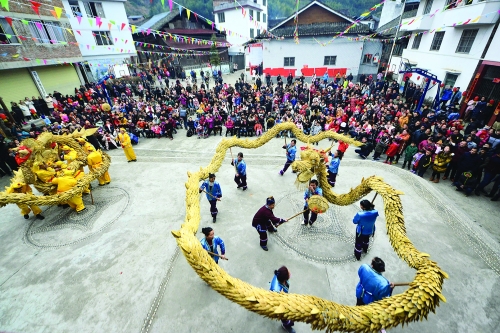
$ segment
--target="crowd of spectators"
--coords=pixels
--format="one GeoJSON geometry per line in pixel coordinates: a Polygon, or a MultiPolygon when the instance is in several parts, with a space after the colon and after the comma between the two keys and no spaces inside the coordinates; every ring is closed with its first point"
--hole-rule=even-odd
{"type": "MultiPolygon", "coordinates": [[[[158,139],[165,138],[173,140],[177,134],[206,140],[212,136],[233,135],[246,137],[259,136],[277,124],[291,121],[306,134],[314,135],[322,131],[333,131],[350,135],[364,144],[355,151],[362,158],[394,165],[399,165],[422,177],[431,172],[430,180],[436,183],[442,180],[451,180],[453,186],[467,195],[483,193],[495,200],[499,200],[500,174],[500,127],[490,128],[484,125],[493,112],[492,101],[488,104],[484,99],[474,98],[467,104],[466,122],[460,116],[456,103],[460,101],[459,90],[446,87],[436,110],[424,105],[419,112],[415,110],[423,90],[411,82],[402,89],[396,81],[384,81],[381,76],[362,76],[359,83],[354,83],[352,75],[345,76],[313,78],[309,84],[304,77],[276,77],[254,75],[251,80],[245,80],[244,74],[234,84],[224,82],[220,71],[192,73],[187,79],[170,79],[167,69],[156,68],[147,72],[138,72],[135,80],[112,80],[104,90],[102,86],[90,84],[76,88],[73,95],[65,95],[55,92],[43,98],[30,97],[11,106],[15,124],[7,123],[13,139],[11,147],[28,137],[36,137],[40,132],[49,131],[55,134],[62,134],[82,128],[100,128],[95,136],[95,148],[113,149],[118,147],[115,139],[120,128],[126,128],[135,144],[142,138],[158,139]],[[32,125],[28,132],[22,128],[26,121],[38,117],[43,119],[45,126],[32,125]]],[[[6,144],[2,141],[1,160],[7,160],[11,168],[15,168],[6,144]]],[[[283,132],[277,136],[294,136],[283,132]]],[[[1,166],[2,173],[10,173],[1,166]]]]}

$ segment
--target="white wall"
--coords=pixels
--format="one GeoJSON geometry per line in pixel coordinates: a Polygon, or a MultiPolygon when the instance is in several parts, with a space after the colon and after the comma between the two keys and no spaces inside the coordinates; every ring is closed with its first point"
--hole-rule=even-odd
{"type": "MultiPolygon", "coordinates": [[[[120,30],[122,22],[128,24],[128,21],[124,6],[124,2],[110,1],[101,1],[104,13],[106,18],[101,18],[102,24],[100,28],[96,26],[95,19],[87,15],[82,1],[78,1],[83,16],[80,25],[76,17],[70,17],[69,20],[72,27],[75,32],[75,37],[78,43],[83,56],[85,60],[92,59],[114,59],[116,63],[132,56],[136,56],[136,51],[131,32],[127,26],[122,30],[120,30]],[[106,46],[96,45],[95,39],[91,31],[109,31],[114,45],[106,46]],[[109,20],[113,20],[116,24],[109,29],[108,24],[109,20]],[[89,18],[93,19],[92,26],[89,22],[89,18]],[[81,35],[75,31],[80,31],[81,35]],[[89,49],[86,45],[90,45],[89,49]]],[[[63,0],[64,9],[66,13],[72,13],[68,0],[63,0]]]]}
{"type": "MultiPolygon", "coordinates": [[[[296,68],[296,76],[301,74],[300,69],[307,65],[311,68],[319,67],[338,68],[347,68],[347,73],[352,73],[354,77],[359,74],[361,58],[363,53],[363,41],[349,41],[343,38],[337,38],[330,44],[323,47],[313,40],[309,38],[300,38],[300,44],[297,45],[292,39],[265,41],[263,54],[264,62],[264,68],[296,68]],[[336,66],[324,66],[324,56],[337,56],[336,66]],[[295,57],[295,67],[284,67],[284,57],[295,57]]],[[[332,37],[318,37],[316,39],[322,43],[327,43],[332,37]]]]}
{"type": "MultiPolygon", "coordinates": [[[[225,11],[225,23],[219,23],[218,13],[214,13],[216,25],[220,28],[224,28],[244,37],[234,36],[227,33],[227,39],[233,46],[229,48],[229,53],[244,53],[244,47],[241,45],[250,39],[250,29],[254,29],[254,36],[257,36],[257,29],[263,30],[268,28],[268,23],[267,25],[268,17],[267,6],[262,6],[262,0],[257,0],[263,9],[261,12],[260,20],[256,28],[254,21],[250,21],[249,14],[249,8],[245,6],[246,16],[243,17],[241,9],[229,9],[225,11]],[[266,23],[263,22],[263,14],[266,14],[266,23]]],[[[257,10],[253,8],[254,12],[254,20],[257,20],[257,10]]]]}
{"type": "MultiPolygon", "coordinates": [[[[401,14],[401,5],[402,7],[401,0],[392,1],[394,0],[388,0],[384,2],[379,23],[379,27],[389,22],[401,14]]],[[[425,1],[427,0],[423,0],[421,1],[425,1]]]]}
{"type": "MultiPolygon", "coordinates": [[[[452,27],[443,27],[443,22],[438,19],[438,13],[432,23],[431,29],[441,28],[445,35],[439,51],[431,51],[430,49],[435,33],[426,33],[422,35],[422,39],[418,49],[412,49],[414,35],[409,41],[408,48],[403,51],[402,58],[409,59],[411,63],[415,63],[418,68],[425,69],[437,76],[439,80],[444,80],[447,73],[459,74],[455,86],[466,87],[472,78],[477,65],[493,28],[493,25],[483,25],[471,24],[452,27]],[[462,33],[466,29],[479,29],[471,49],[468,54],[456,52],[462,33]]],[[[490,53],[492,57],[499,59],[498,50],[499,42],[497,38],[497,44],[492,44],[490,53]]],[[[444,5],[444,1],[438,1],[433,7],[431,13],[444,5]]],[[[419,7],[419,13],[422,12],[422,6],[426,4],[423,0],[419,7]]],[[[450,13],[456,10],[465,10],[468,8],[460,8],[449,11],[450,13]]]]}
{"type": "Polygon", "coordinates": [[[492,61],[496,61],[500,62],[500,31],[497,29],[489,48],[484,59],[485,60],[492,61]]]}

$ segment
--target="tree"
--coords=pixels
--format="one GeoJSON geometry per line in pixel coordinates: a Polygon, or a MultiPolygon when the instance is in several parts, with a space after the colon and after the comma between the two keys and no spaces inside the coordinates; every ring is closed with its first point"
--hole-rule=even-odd
{"type": "Polygon", "coordinates": [[[214,35],[213,33],[211,38],[212,44],[210,50],[210,63],[212,67],[216,67],[220,65],[221,63],[219,55],[216,44],[217,40],[215,34],[214,35]]]}

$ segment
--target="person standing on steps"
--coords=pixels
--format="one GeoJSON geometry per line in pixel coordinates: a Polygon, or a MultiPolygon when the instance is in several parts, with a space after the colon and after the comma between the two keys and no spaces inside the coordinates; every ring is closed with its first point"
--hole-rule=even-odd
{"type": "Polygon", "coordinates": [[[282,170],[279,172],[282,177],[286,171],[293,162],[295,161],[297,148],[296,147],[296,141],[297,140],[293,139],[290,144],[286,145],[285,144],[282,148],[286,150],[286,156],[287,160],[282,170]]]}
{"type": "Polygon", "coordinates": [[[318,185],[318,181],[314,179],[309,182],[309,188],[305,191],[304,196],[304,200],[305,200],[303,217],[304,217],[302,224],[303,225],[308,225],[312,226],[312,224],[316,221],[317,217],[317,213],[314,212],[309,209],[308,202],[309,198],[314,195],[318,195],[322,196],[323,195],[323,191],[322,190],[318,185]],[[309,218],[309,214],[311,214],[310,220],[309,218]]]}
{"type": "MultiPolygon", "coordinates": [[[[373,302],[378,301],[386,297],[391,296],[395,284],[390,282],[381,274],[385,271],[385,264],[383,260],[377,257],[374,257],[370,266],[366,264],[361,265],[358,271],[358,275],[360,280],[356,288],[357,306],[367,305],[373,302]]],[[[379,333],[386,333],[385,329],[381,329],[379,333]]]]}
{"type": "Polygon", "coordinates": [[[271,196],[266,199],[266,204],[260,208],[254,216],[252,222],[252,227],[256,228],[257,232],[259,233],[260,239],[260,246],[264,251],[268,251],[267,242],[267,231],[272,232],[276,232],[279,225],[287,221],[286,219],[282,219],[274,216],[273,210],[275,207],[275,199],[271,196]]]}
{"type": "Polygon", "coordinates": [[[243,159],[243,153],[239,152],[236,159],[235,159],[231,163],[231,165],[235,166],[235,170],[236,174],[235,175],[234,180],[238,186],[237,185],[237,189],[242,188],[243,188],[243,192],[247,190],[247,183],[246,164],[244,160],[243,159]]]}
{"type": "Polygon", "coordinates": [[[361,254],[363,250],[366,254],[368,249],[370,236],[375,233],[375,224],[376,220],[379,215],[377,210],[375,210],[375,206],[368,200],[365,199],[360,202],[361,212],[359,212],[354,216],[353,223],[357,225],[356,230],[356,234],[354,254],[358,262],[361,258],[361,254]]]}
{"type": "MultiPolygon", "coordinates": [[[[221,247],[220,248],[221,253],[220,258],[225,259],[225,245],[223,240],[218,236],[214,236],[214,230],[210,227],[202,228],[202,233],[206,236],[200,241],[203,248],[208,251],[217,254],[219,254],[217,247],[221,247]]],[[[216,255],[208,254],[213,258],[217,264],[220,256],[216,255]]]]}
{"type": "Polygon", "coordinates": [[[216,175],[211,173],[210,172],[208,181],[204,181],[199,189],[199,193],[203,192],[203,191],[207,192],[206,196],[210,204],[210,211],[213,219],[213,223],[216,223],[216,218],[218,211],[216,205],[218,200],[219,202],[222,195],[221,188],[218,182],[215,181],[216,175]]]}
{"type": "MultiPolygon", "coordinates": [[[[281,292],[288,293],[289,287],[289,280],[291,276],[290,272],[286,266],[283,266],[278,269],[274,271],[274,275],[270,287],[270,291],[281,293],[281,292]]],[[[294,323],[292,320],[288,320],[284,319],[285,320],[281,320],[282,324],[282,328],[289,333],[294,333],[296,332],[293,327],[294,323]]]]}

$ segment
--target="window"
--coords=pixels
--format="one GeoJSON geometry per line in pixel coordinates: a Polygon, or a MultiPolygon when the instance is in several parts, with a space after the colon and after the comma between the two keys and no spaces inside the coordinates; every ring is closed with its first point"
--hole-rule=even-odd
{"type": "Polygon", "coordinates": [[[263,17],[263,23],[267,23],[267,16],[264,12],[263,17]]]}
{"type": "Polygon", "coordinates": [[[250,30],[250,38],[254,38],[255,37],[254,33],[254,29],[252,27],[250,30]]]}
{"type": "Polygon", "coordinates": [[[439,51],[440,47],[444,37],[445,32],[436,32],[431,45],[430,50],[433,51],[439,51]]]}
{"type": "Polygon", "coordinates": [[[254,3],[258,3],[257,0],[253,0],[254,3]]]}
{"type": "Polygon", "coordinates": [[[87,16],[96,17],[105,18],[105,15],[102,6],[103,5],[99,2],[84,2],[84,5],[87,16]]]}
{"type": "Polygon", "coordinates": [[[260,21],[261,13],[258,11],[257,14],[257,21],[261,22],[260,21]]]}
{"type": "Polygon", "coordinates": [[[459,42],[456,51],[456,53],[469,53],[470,51],[476,36],[478,32],[478,29],[468,29],[463,31],[459,42]]]}
{"type": "Polygon", "coordinates": [[[371,64],[373,60],[373,55],[371,54],[366,54],[363,56],[363,60],[362,63],[365,64],[371,64]]]}
{"type": "Polygon", "coordinates": [[[256,37],[260,36],[260,29],[257,29],[257,36],[256,37]]]}
{"type": "Polygon", "coordinates": [[[111,36],[109,31],[92,31],[96,44],[97,45],[113,45],[112,37],[111,36]]]}
{"type": "Polygon", "coordinates": [[[218,19],[219,23],[224,23],[225,21],[225,13],[223,12],[219,13],[218,14],[218,19]]]}
{"type": "Polygon", "coordinates": [[[5,18],[0,18],[0,45],[5,44],[18,44],[19,42],[18,38],[15,36],[16,34],[12,27],[8,24],[5,18]],[[8,39],[6,35],[11,35],[10,39],[9,37],[8,39]]]}
{"type": "Polygon", "coordinates": [[[287,67],[295,66],[295,57],[284,57],[284,66],[287,67]]]}
{"type": "Polygon", "coordinates": [[[324,59],[324,65],[326,66],[331,65],[329,66],[336,65],[336,56],[325,56],[324,59]]]}
{"type": "Polygon", "coordinates": [[[66,38],[64,30],[60,26],[60,22],[50,21],[29,21],[29,27],[30,31],[33,37],[36,38],[38,43],[49,44],[57,44],[60,42],[66,42],[66,38]]]}
{"type": "Polygon", "coordinates": [[[253,10],[249,10],[249,16],[250,20],[254,20],[254,11],[253,10]]]}
{"type": "Polygon", "coordinates": [[[422,34],[419,34],[415,36],[413,41],[412,48],[413,49],[418,49],[421,42],[422,36],[422,34]]]}
{"type": "Polygon", "coordinates": [[[455,84],[458,78],[458,74],[447,73],[445,77],[444,83],[446,87],[447,86],[454,87],[455,84]]]}
{"type": "Polygon", "coordinates": [[[267,4],[267,0],[263,0],[263,6],[266,6],[267,4]]]}
{"type": "Polygon", "coordinates": [[[396,56],[401,56],[403,52],[404,47],[405,48],[403,44],[399,43],[397,43],[394,48],[393,55],[396,56]]]}
{"type": "Polygon", "coordinates": [[[82,12],[79,5],[78,1],[69,1],[69,3],[72,13],[74,17],[78,16],[82,16],[82,12]]]}
{"type": "Polygon", "coordinates": [[[426,14],[430,13],[431,9],[432,9],[433,1],[434,0],[426,0],[426,4],[425,5],[423,14],[425,15],[426,14]]]}

